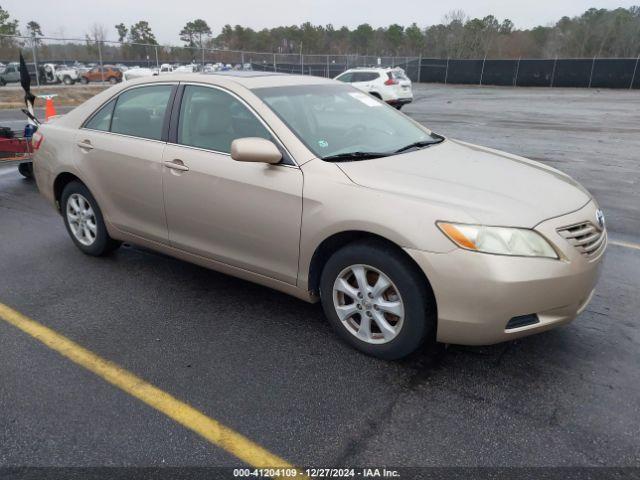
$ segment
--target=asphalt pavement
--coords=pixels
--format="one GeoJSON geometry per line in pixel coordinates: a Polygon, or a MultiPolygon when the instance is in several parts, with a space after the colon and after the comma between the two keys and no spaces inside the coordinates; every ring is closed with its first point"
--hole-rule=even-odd
{"type": "MultiPolygon", "coordinates": [[[[402,362],[386,362],[366,357],[340,342],[325,320],[319,305],[310,305],[277,292],[136,247],[126,245],[109,258],[84,257],[69,240],[60,217],[38,194],[34,183],[20,177],[13,166],[0,167],[0,301],[185,402],[293,464],[312,467],[351,466],[640,466],[640,251],[639,238],[622,220],[638,221],[634,192],[615,171],[609,209],[628,204],[610,224],[610,240],[603,274],[594,299],[585,312],[571,325],[517,341],[488,347],[441,346],[435,354],[424,352],[402,362]]],[[[58,354],[11,325],[0,321],[0,466],[241,466],[240,460],[58,354]]],[[[406,111],[418,118],[456,94],[455,88],[435,92],[425,89],[406,111]]],[[[471,129],[465,116],[458,125],[440,120],[439,130],[446,133],[471,129]]],[[[477,123],[487,122],[489,110],[477,105],[477,123]]],[[[521,150],[539,148],[535,142],[520,141],[521,150]]],[[[584,149],[600,148],[597,134],[584,149]]],[[[640,166],[624,163],[636,179],[640,166]]],[[[589,184],[592,164],[580,180],[589,184]]],[[[563,147],[552,137],[554,152],[563,147]]]]}

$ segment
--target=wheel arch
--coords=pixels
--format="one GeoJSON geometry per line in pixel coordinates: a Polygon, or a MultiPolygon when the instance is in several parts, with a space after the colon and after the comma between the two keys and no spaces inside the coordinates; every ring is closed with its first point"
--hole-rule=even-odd
{"type": "Polygon", "coordinates": [[[368,93],[370,94],[370,95],[375,97],[381,100],[382,100],[382,97],[380,93],[373,91],[372,91],[368,93]]]}
{"type": "Polygon", "coordinates": [[[76,175],[72,173],[64,171],[58,174],[55,179],[53,183],[53,191],[55,204],[58,211],[61,209],[60,203],[63,191],[66,186],[71,182],[76,181],[88,187],[86,183],[80,178],[76,175]]]}
{"type": "Polygon", "coordinates": [[[324,266],[330,257],[336,252],[348,244],[355,242],[372,241],[378,242],[394,249],[412,266],[424,282],[425,287],[432,296],[433,304],[437,307],[434,291],[426,274],[409,254],[398,244],[380,235],[370,232],[358,230],[349,230],[332,234],[321,242],[313,253],[309,267],[308,274],[308,290],[312,292],[315,296],[319,296],[319,291],[320,279],[324,266]]]}

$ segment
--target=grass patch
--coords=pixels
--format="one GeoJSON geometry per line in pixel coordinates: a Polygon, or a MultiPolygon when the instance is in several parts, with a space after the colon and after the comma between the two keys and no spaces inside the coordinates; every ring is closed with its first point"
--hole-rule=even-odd
{"type": "MultiPolygon", "coordinates": [[[[86,86],[78,85],[72,86],[49,86],[32,88],[33,95],[55,94],[54,103],[56,107],[77,106],[109,87],[100,85],[88,85],[86,86]]],[[[9,109],[24,108],[24,91],[20,88],[13,87],[0,87],[0,109],[9,109]]],[[[45,104],[45,100],[41,98],[37,98],[35,108],[43,108],[45,104]]]]}

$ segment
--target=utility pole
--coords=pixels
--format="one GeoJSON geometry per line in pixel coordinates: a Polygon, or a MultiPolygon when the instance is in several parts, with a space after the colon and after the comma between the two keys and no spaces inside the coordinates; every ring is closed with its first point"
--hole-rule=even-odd
{"type": "Polygon", "coordinates": [[[640,54],[639,54],[636,60],[632,76],[630,84],[629,89],[632,89],[633,87],[634,82],[638,66],[638,64],[640,60],[640,54]]]}
{"type": "Polygon", "coordinates": [[[31,40],[32,52],[34,64],[36,80],[36,83],[39,88],[40,85],[40,81],[39,77],[38,66],[36,50],[36,43],[35,36],[33,36],[31,40]]]}
{"type": "Polygon", "coordinates": [[[444,82],[446,86],[448,78],[449,60],[449,57],[447,57],[446,66],[445,77],[445,79],[444,82]]]}
{"type": "Polygon", "coordinates": [[[101,75],[101,83],[104,84],[104,72],[102,54],[101,46],[101,42],[96,39],[97,47],[98,48],[99,60],[101,75]]]}
{"type": "Polygon", "coordinates": [[[591,68],[589,81],[588,88],[591,88],[595,64],[596,58],[594,55],[591,68]]]}

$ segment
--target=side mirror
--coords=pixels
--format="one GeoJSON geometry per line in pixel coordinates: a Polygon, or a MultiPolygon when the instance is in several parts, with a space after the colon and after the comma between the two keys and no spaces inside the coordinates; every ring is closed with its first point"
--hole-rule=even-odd
{"type": "Polygon", "coordinates": [[[271,164],[279,163],[282,159],[282,155],[274,143],[263,138],[255,137],[248,137],[237,139],[232,141],[231,146],[231,158],[237,161],[248,162],[259,162],[271,164]]]}

